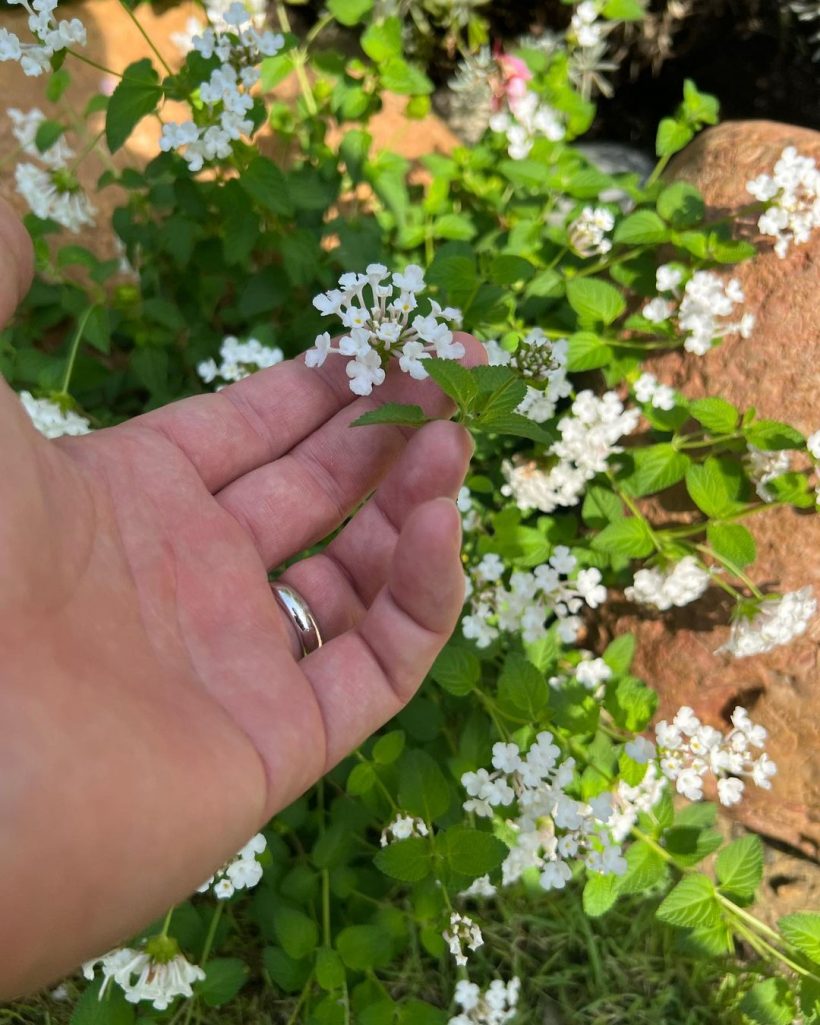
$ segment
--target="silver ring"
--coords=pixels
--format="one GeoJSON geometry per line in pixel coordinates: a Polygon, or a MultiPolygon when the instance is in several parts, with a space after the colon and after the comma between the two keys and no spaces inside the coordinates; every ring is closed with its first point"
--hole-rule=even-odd
{"type": "Polygon", "coordinates": [[[275,582],[271,582],[270,587],[278,602],[288,616],[294,627],[303,657],[320,648],[323,643],[317,622],[308,605],[299,593],[289,586],[275,582]]]}

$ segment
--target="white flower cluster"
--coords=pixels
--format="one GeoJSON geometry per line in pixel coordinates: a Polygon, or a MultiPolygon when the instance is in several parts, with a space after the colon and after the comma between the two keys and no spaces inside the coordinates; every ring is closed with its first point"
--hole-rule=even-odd
{"type": "Polygon", "coordinates": [[[448,1025],[505,1025],[515,1017],[520,990],[520,980],[514,976],[507,984],[499,979],[493,980],[488,988],[482,993],[478,985],[467,980],[461,980],[456,983],[454,999],[461,1012],[448,1020],[448,1025]]]}
{"type": "Polygon", "coordinates": [[[506,483],[502,493],[511,495],[522,509],[536,508],[548,514],[558,507],[576,505],[588,483],[597,473],[606,471],[608,458],[623,450],[615,443],[637,427],[640,417],[639,409],[626,410],[616,392],[608,392],[599,398],[590,391],[581,391],[571,406],[571,415],[559,420],[557,426],[562,438],[551,447],[550,454],[558,457],[558,462],[547,470],[540,470],[535,463],[503,463],[502,468],[506,483]]]}
{"type": "Polygon", "coordinates": [[[582,803],[563,792],[575,777],[575,762],[571,757],[559,763],[560,748],[553,744],[553,735],[545,731],[538,734],[527,754],[523,756],[515,743],[496,743],[493,747],[492,764],[495,771],[491,773],[484,769],[463,774],[461,781],[468,795],[464,810],[491,819],[496,808],[518,804],[518,817],[507,822],[517,838],[502,866],[503,885],[515,883],[527,869],[536,868],[540,871],[540,884],[544,890],[562,889],[572,877],[571,860],[581,861],[589,871],[620,875],[627,870],[619,843],[613,841],[608,825],[614,811],[613,794],[608,792],[582,803]]]}
{"type": "Polygon", "coordinates": [[[201,170],[206,161],[229,158],[233,150],[232,143],[252,133],[254,126],[248,115],[254,103],[250,91],[258,80],[260,73],[257,67],[263,56],[274,56],[284,46],[284,37],[269,31],[259,32],[253,27],[251,16],[244,4],[235,0],[223,15],[227,26],[225,32],[208,28],[192,40],[193,48],[208,60],[215,55],[222,63],[199,88],[199,98],[204,106],[199,121],[169,122],[163,126],[159,147],[164,151],[179,150],[193,173],[201,170]]]}
{"type": "MultiPolygon", "coordinates": [[[[166,1010],[177,996],[193,997],[192,983],[205,980],[205,972],[198,966],[192,964],[178,951],[175,942],[166,937],[160,937],[161,944],[177,951],[172,957],[153,955],[149,949],[119,948],[84,964],[83,973],[87,980],[94,979],[95,969],[99,963],[104,980],[98,996],[101,1000],[112,979],[122,989],[128,1002],[135,1004],[142,1000],[150,1001],[156,1010],[166,1010]]],[[[149,941],[148,948],[152,946],[153,941],[149,941]]]]}
{"type": "Polygon", "coordinates": [[[43,112],[36,108],[26,112],[11,107],[8,112],[12,122],[12,132],[26,155],[41,162],[45,167],[29,162],[19,163],[15,170],[16,188],[36,216],[45,219],[50,219],[74,232],[86,225],[93,225],[95,210],[69,166],[69,162],[75,155],[61,135],[42,153],[35,142],[39,126],[45,119],[43,112]]]}
{"type": "MultiPolygon", "coordinates": [[[[197,17],[189,17],[186,22],[184,31],[171,34],[170,39],[184,56],[194,49],[194,40],[206,26],[197,17]]],[[[215,30],[222,32],[230,30],[230,26],[225,17],[235,0],[205,0],[204,7],[208,22],[215,30]]],[[[263,28],[267,14],[267,0],[244,0],[244,5],[255,28],[259,29],[263,28]]]]}
{"type": "Polygon", "coordinates": [[[314,297],[313,304],[323,316],[337,315],[348,332],[340,338],[337,347],[333,346],[328,331],[318,335],[314,347],[306,352],[306,366],[321,367],[330,353],[351,358],[346,368],[350,390],[357,395],[368,395],[385,380],[385,365],[397,354],[399,368],[416,380],[424,380],[428,375],[423,363],[433,355],[441,359],[460,359],[465,353],[464,346],[455,340],[449,324],[461,326],[462,312],[452,307],[443,308],[434,300],[429,300],[431,311],[426,317],[417,313],[410,322],[410,314],[417,309],[419,295],[426,288],[422,267],[411,264],[402,272],[391,274],[382,264],[369,264],[364,273],[344,273],[339,280],[340,287],[314,297]],[[371,299],[365,297],[365,288],[370,289],[371,299]]]}
{"type": "Polygon", "coordinates": [[[645,568],[637,571],[632,584],[625,589],[625,596],[629,601],[653,606],[662,611],[687,605],[701,597],[711,584],[711,574],[692,556],[686,556],[665,570],[654,568],[645,568]]]}
{"type": "Polygon", "coordinates": [[[283,361],[284,355],[281,349],[264,345],[258,339],[250,338],[244,343],[234,336],[226,336],[221,344],[219,365],[213,358],[199,363],[196,372],[205,383],[212,383],[218,376],[224,383],[232,383],[243,379],[257,370],[273,366],[283,361]]]}
{"type": "Polygon", "coordinates": [[[482,932],[478,925],[469,917],[455,911],[450,914],[449,929],[443,933],[443,937],[458,966],[465,966],[468,962],[468,956],[464,953],[464,948],[474,951],[484,944],[482,932]]]}
{"type": "Polygon", "coordinates": [[[719,730],[703,724],[690,707],[684,705],[676,714],[671,723],[664,720],[655,726],[661,772],[674,783],[678,792],[691,801],[702,800],[704,777],[709,771],[716,777],[719,801],[727,807],[740,803],[745,789],[744,776],[763,789],[771,789],[771,777],[777,773],[776,765],[763,750],[767,737],[765,728],[752,722],[746,710],[739,706],[734,709],[731,718],[733,728],[726,736],[719,730]],[[753,747],[763,751],[758,757],[752,751],[753,747]]]}
{"type": "MultiPolygon", "coordinates": [[[[674,266],[664,265],[657,270],[656,281],[658,290],[671,293],[680,301],[677,310],[678,327],[686,334],[683,349],[697,355],[705,355],[712,348],[714,341],[736,332],[748,339],[756,321],[753,314],[745,314],[736,322],[720,322],[720,318],[730,317],[735,306],[742,303],[745,298],[739,281],[734,278],[726,280],[711,271],[696,271],[686,283],[681,298],[678,287],[682,279],[682,273],[674,266]]],[[[663,323],[675,314],[675,302],[658,296],[644,307],[641,314],[652,323],[663,323]]]]}
{"type": "Polygon", "coordinates": [[[595,691],[612,676],[612,671],[609,665],[601,657],[591,657],[589,652],[583,652],[582,661],[575,667],[575,679],[590,691],[595,691]]]}
{"type": "Polygon", "coordinates": [[[820,429],[807,437],[806,442],[807,450],[814,460],[820,460],[820,429]]]}
{"type": "Polygon", "coordinates": [[[527,393],[515,411],[537,423],[543,423],[554,415],[558,401],[571,394],[572,386],[567,376],[568,344],[566,339],[549,340],[540,328],[535,328],[526,335],[513,354],[505,349],[495,340],[485,342],[489,365],[511,365],[525,378],[539,382],[539,387],[527,385],[527,393]]]}
{"type": "Polygon", "coordinates": [[[820,226],[820,173],[813,158],[800,155],[794,147],[790,146],[784,149],[774,167],[772,175],[762,174],[746,184],[747,189],[754,198],[769,205],[758,221],[758,227],[761,233],[775,238],[774,249],[779,258],[785,258],[791,244],[798,245],[806,243],[814,229],[820,226]]]}
{"type": "Polygon", "coordinates": [[[568,73],[570,79],[586,99],[596,90],[607,97],[613,95],[613,89],[605,75],[618,69],[618,63],[609,58],[606,37],[613,26],[613,21],[600,19],[598,5],[592,0],[584,0],[575,7],[567,34],[569,53],[568,73]]]}
{"type": "Polygon", "coordinates": [[[668,411],[674,408],[676,399],[675,390],[669,386],[659,383],[654,375],[644,371],[634,383],[633,388],[636,399],[642,403],[649,403],[655,408],[668,411]]]}
{"type": "Polygon", "coordinates": [[[568,240],[571,247],[577,254],[585,258],[597,255],[603,255],[610,251],[613,243],[607,234],[614,228],[615,220],[614,215],[605,207],[585,207],[579,216],[568,225],[568,240]]]}
{"type": "Polygon", "coordinates": [[[78,18],[56,20],[54,13],[58,5],[58,0],[8,0],[11,4],[23,6],[29,14],[28,23],[30,31],[37,38],[37,43],[27,43],[4,27],[0,27],[0,62],[17,61],[27,76],[36,77],[51,70],[51,56],[73,45],[85,46],[87,39],[86,29],[78,18]]]}
{"type": "Polygon", "coordinates": [[[511,574],[509,588],[505,587],[502,578],[506,568],[498,554],[486,554],[468,576],[466,582],[468,613],[462,620],[462,633],[480,648],[488,647],[502,632],[519,633],[525,642],[534,643],[546,635],[548,618],[558,618],[558,633],[565,642],[574,642],[581,624],[579,613],[585,603],[591,608],[596,608],[606,600],[607,592],[601,581],[600,571],[594,568],[582,569],[572,581],[567,576],[577,568],[577,561],[566,546],[557,546],[547,563],[541,565],[531,572],[516,571],[511,574]]]}
{"type": "Polygon", "coordinates": [[[91,431],[89,421],[70,410],[64,410],[56,403],[50,400],[34,398],[28,391],[23,391],[18,394],[22,404],[38,431],[50,439],[58,438],[66,435],[73,436],[85,435],[91,431]]]}
{"type": "Polygon", "coordinates": [[[497,893],[497,888],[491,881],[489,875],[483,875],[473,881],[469,887],[459,893],[459,897],[466,899],[476,898],[487,899],[494,897],[497,893]]]}
{"type": "Polygon", "coordinates": [[[634,740],[625,746],[626,753],[636,761],[643,763],[649,761],[646,772],[641,782],[633,786],[620,779],[613,796],[613,813],[607,824],[613,839],[616,843],[621,843],[627,838],[641,813],[649,813],[662,797],[667,785],[666,778],[660,774],[656,763],[648,760],[655,757],[655,746],[640,736],[635,739],[644,743],[637,745],[634,740]]]}
{"type": "Polygon", "coordinates": [[[729,640],[717,651],[724,651],[736,657],[745,657],[765,653],[790,642],[804,633],[817,608],[817,602],[809,585],[797,591],[789,592],[778,597],[761,601],[753,617],[743,616],[735,620],[731,626],[729,640]]]}
{"type": "Polygon", "coordinates": [[[748,450],[746,464],[748,474],[755,483],[757,495],[765,502],[772,502],[775,497],[773,493],[767,486],[770,481],[788,472],[791,464],[791,457],[789,451],[763,451],[750,444],[748,450]]]}
{"type": "Polygon", "coordinates": [[[425,837],[429,835],[429,830],[423,819],[411,816],[399,815],[385,827],[380,836],[380,845],[384,847],[391,843],[406,839],[414,836],[419,837],[425,837]]]}
{"type": "Polygon", "coordinates": [[[562,140],[565,135],[565,128],[558,111],[543,101],[537,93],[528,88],[521,93],[508,93],[506,108],[493,114],[490,119],[490,129],[506,135],[508,155],[514,160],[524,159],[528,156],[537,138],[542,137],[554,142],[562,140]]]}
{"type": "Polygon", "coordinates": [[[604,23],[600,21],[598,7],[594,0],[584,0],[574,9],[570,24],[569,33],[576,43],[582,47],[592,47],[601,42],[604,37],[606,27],[604,23]]]}
{"type": "Polygon", "coordinates": [[[462,524],[462,528],[465,533],[475,530],[480,524],[481,518],[480,507],[474,500],[468,487],[463,485],[459,491],[456,501],[457,507],[461,514],[462,524]]]}
{"type": "Polygon", "coordinates": [[[264,835],[260,833],[252,837],[234,857],[227,862],[196,891],[202,894],[210,889],[217,898],[227,900],[238,890],[252,888],[258,884],[263,874],[262,867],[255,857],[266,849],[266,841],[264,835]]]}

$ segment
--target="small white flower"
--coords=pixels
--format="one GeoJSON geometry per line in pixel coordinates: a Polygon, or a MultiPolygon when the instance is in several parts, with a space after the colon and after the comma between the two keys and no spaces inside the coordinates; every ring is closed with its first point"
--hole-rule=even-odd
{"type": "Polygon", "coordinates": [[[627,742],[624,748],[627,755],[634,761],[640,764],[646,764],[656,757],[657,751],[655,744],[641,736],[637,736],[631,741],[627,742]]]}
{"type": "Polygon", "coordinates": [[[817,603],[811,587],[807,586],[795,592],[789,592],[777,598],[764,600],[759,603],[756,614],[751,618],[744,616],[735,620],[731,628],[729,639],[718,651],[725,651],[737,657],[746,657],[767,652],[790,642],[805,632],[817,609],[817,603]]]}
{"type": "Polygon", "coordinates": [[[88,420],[70,410],[64,410],[56,403],[50,400],[34,398],[28,391],[23,391],[18,394],[22,404],[38,431],[48,438],[53,439],[65,436],[79,436],[89,433],[91,429],[88,420]]]}
{"type": "Polygon", "coordinates": [[[484,942],[482,933],[477,924],[470,918],[457,912],[452,912],[449,921],[449,929],[444,932],[443,936],[457,965],[464,966],[468,963],[468,957],[464,950],[465,946],[472,951],[477,950],[484,942]]]}

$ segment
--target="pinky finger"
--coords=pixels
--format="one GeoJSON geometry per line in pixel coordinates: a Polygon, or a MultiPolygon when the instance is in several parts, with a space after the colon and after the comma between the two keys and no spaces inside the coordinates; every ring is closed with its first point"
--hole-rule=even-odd
{"type": "Polygon", "coordinates": [[[327,742],[327,767],[331,767],[404,706],[416,690],[456,625],[463,603],[464,587],[460,556],[461,527],[459,513],[451,499],[438,498],[420,505],[408,518],[398,540],[388,580],[359,624],[305,658],[300,665],[312,686],[325,723],[327,742]]]}

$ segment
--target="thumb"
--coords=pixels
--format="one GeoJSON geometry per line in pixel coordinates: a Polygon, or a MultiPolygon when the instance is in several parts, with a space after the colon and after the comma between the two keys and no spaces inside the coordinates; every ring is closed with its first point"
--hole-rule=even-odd
{"type": "Polygon", "coordinates": [[[17,215],[6,201],[0,198],[0,328],[7,323],[19,303],[28,291],[33,276],[33,250],[28,233],[17,215]]]}

